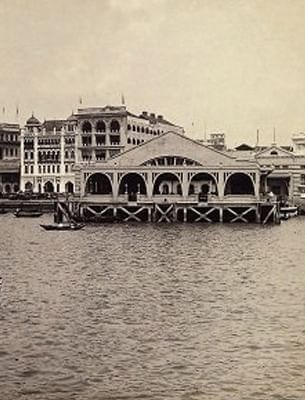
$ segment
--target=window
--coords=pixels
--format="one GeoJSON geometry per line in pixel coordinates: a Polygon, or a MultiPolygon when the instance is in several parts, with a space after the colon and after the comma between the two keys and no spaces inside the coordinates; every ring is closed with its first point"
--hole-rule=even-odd
{"type": "Polygon", "coordinates": [[[52,173],[55,173],[55,165],[52,165],[52,173]]]}
{"type": "Polygon", "coordinates": [[[301,185],[305,185],[305,174],[301,174],[300,177],[300,183],[301,185]]]}
{"type": "Polygon", "coordinates": [[[12,158],[14,154],[14,150],[12,147],[10,150],[10,155],[12,158]]]}
{"type": "Polygon", "coordinates": [[[33,174],[34,172],[34,167],[32,164],[30,167],[30,173],[33,174]]]}
{"type": "Polygon", "coordinates": [[[43,171],[44,175],[46,171],[46,166],[44,164],[43,166],[43,171]]]}
{"type": "Polygon", "coordinates": [[[47,168],[47,173],[50,173],[50,165],[48,165],[47,168]]]}
{"type": "Polygon", "coordinates": [[[24,173],[27,174],[28,174],[28,167],[29,166],[25,165],[24,173]]]}
{"type": "Polygon", "coordinates": [[[66,163],[65,168],[65,172],[68,173],[69,169],[68,165],[66,163]]]}

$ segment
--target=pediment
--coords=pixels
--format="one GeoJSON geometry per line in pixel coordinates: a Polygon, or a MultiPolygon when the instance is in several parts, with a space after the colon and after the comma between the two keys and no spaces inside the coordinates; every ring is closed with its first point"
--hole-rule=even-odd
{"type": "Polygon", "coordinates": [[[293,153],[278,146],[274,146],[271,146],[263,150],[256,154],[256,159],[264,158],[269,157],[274,157],[272,158],[281,157],[294,157],[293,153]]]}
{"type": "Polygon", "coordinates": [[[122,166],[136,166],[149,165],[150,160],[154,160],[173,156],[180,159],[185,159],[187,164],[189,161],[190,163],[194,162],[195,165],[210,166],[225,165],[236,165],[236,161],[233,157],[207,146],[185,136],[175,132],[167,132],[167,133],[152,139],[138,146],[124,152],[108,161],[106,164],[122,166]]]}

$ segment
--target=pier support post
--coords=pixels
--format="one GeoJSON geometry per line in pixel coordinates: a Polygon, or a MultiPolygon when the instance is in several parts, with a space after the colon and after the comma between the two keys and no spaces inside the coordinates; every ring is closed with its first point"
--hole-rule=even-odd
{"type": "Polygon", "coordinates": [[[223,207],[220,207],[219,210],[219,222],[222,223],[223,223],[223,207]]]}
{"type": "Polygon", "coordinates": [[[187,207],[184,207],[183,210],[183,222],[187,222],[187,207]]]}

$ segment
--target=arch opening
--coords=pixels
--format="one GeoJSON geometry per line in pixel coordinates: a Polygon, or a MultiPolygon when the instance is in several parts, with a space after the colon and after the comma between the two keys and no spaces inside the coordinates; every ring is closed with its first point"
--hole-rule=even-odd
{"type": "Polygon", "coordinates": [[[197,194],[203,194],[207,195],[209,194],[218,195],[218,189],[216,180],[214,176],[208,173],[198,173],[192,177],[190,182],[188,191],[188,195],[197,194]]]}
{"type": "Polygon", "coordinates": [[[91,175],[90,176],[86,183],[85,189],[85,193],[89,194],[93,194],[112,195],[112,185],[110,180],[108,176],[102,173],[95,173],[91,175]]]}
{"type": "Polygon", "coordinates": [[[112,132],[119,132],[120,130],[120,125],[118,121],[116,120],[112,120],[110,126],[111,133],[112,132]]]}
{"type": "Polygon", "coordinates": [[[74,191],[74,187],[73,183],[69,181],[69,183],[68,181],[65,185],[65,192],[67,193],[71,193],[71,195],[74,191]]]}
{"type": "Polygon", "coordinates": [[[100,132],[98,133],[105,132],[106,130],[106,123],[105,125],[104,121],[98,121],[96,124],[96,132],[100,132]]]}
{"type": "Polygon", "coordinates": [[[232,173],[234,174],[230,175],[226,182],[225,187],[224,194],[227,195],[254,195],[255,193],[253,182],[249,175],[248,175],[244,173],[232,173]]]}
{"type": "Polygon", "coordinates": [[[54,186],[52,182],[49,181],[45,183],[44,188],[44,192],[47,193],[53,193],[54,191],[54,186]]]}
{"type": "Polygon", "coordinates": [[[32,191],[33,189],[33,184],[30,182],[26,182],[25,185],[25,190],[28,191],[32,191]]]}
{"type": "Polygon", "coordinates": [[[158,176],[154,183],[153,188],[153,195],[167,194],[170,195],[182,195],[181,184],[179,179],[175,174],[171,173],[162,173],[162,174],[158,176]]]}
{"type": "Polygon", "coordinates": [[[90,122],[89,121],[85,121],[82,125],[82,132],[84,133],[88,133],[92,132],[92,126],[90,122]]]}
{"type": "Polygon", "coordinates": [[[140,174],[136,173],[129,173],[125,175],[124,175],[121,180],[119,186],[119,194],[125,194],[132,195],[141,194],[146,195],[147,191],[146,184],[144,179],[140,174]]]}

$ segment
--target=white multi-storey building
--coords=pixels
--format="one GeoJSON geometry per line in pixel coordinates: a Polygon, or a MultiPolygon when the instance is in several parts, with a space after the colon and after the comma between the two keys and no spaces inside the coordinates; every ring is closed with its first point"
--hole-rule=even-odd
{"type": "Polygon", "coordinates": [[[170,131],[183,134],[183,128],[165,120],[163,116],[145,112],[138,116],[127,111],[125,106],[107,106],[99,107],[80,108],[65,120],[49,120],[42,123],[33,115],[28,119],[24,128],[21,132],[21,190],[31,190],[40,193],[44,192],[48,193],[53,192],[61,193],[68,192],[72,193],[75,189],[75,171],[77,167],[102,163],[124,151],[141,144],[154,137],[170,131]]]}

